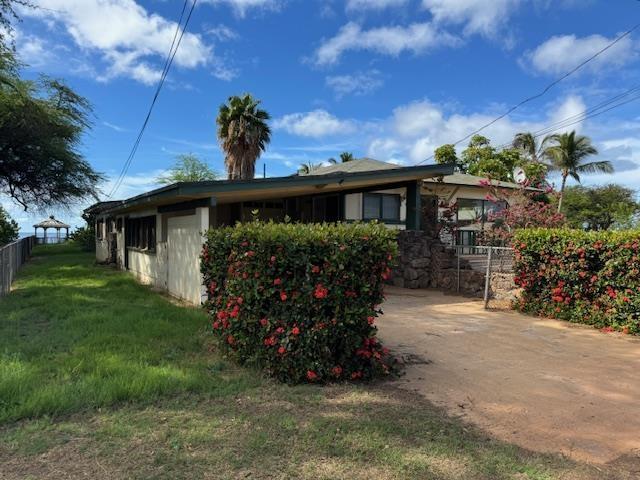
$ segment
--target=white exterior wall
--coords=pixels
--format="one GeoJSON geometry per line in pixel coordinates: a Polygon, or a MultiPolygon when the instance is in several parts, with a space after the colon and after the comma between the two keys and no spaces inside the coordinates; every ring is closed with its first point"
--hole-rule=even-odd
{"type": "MultiPolygon", "coordinates": [[[[148,252],[131,247],[128,247],[128,269],[141,283],[148,284],[166,291],[167,285],[166,279],[167,275],[167,258],[166,243],[159,240],[162,238],[161,223],[161,217],[157,213],[157,209],[154,208],[133,213],[128,218],[138,218],[156,215],[156,247],[155,252],[148,252]]],[[[122,264],[124,267],[124,250],[125,246],[124,237],[124,224],[121,236],[123,242],[118,242],[118,250],[122,252],[122,264]]]]}
{"type": "MultiPolygon", "coordinates": [[[[363,193],[345,194],[345,204],[344,208],[345,216],[345,220],[350,221],[361,221],[363,218],[363,193]]],[[[370,193],[380,193],[399,194],[401,195],[400,216],[400,222],[406,222],[406,188],[397,188],[399,189],[377,190],[370,193]]],[[[386,224],[388,228],[403,229],[407,227],[403,224],[386,224]]]]}

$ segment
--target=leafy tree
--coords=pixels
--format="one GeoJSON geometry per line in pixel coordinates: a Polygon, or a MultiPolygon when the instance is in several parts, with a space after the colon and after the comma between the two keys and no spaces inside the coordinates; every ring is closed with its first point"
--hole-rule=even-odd
{"type": "Polygon", "coordinates": [[[234,180],[254,179],[256,161],[265,150],[271,138],[271,131],[267,122],[271,118],[267,111],[257,108],[261,101],[254,99],[249,93],[241,96],[231,96],[227,103],[220,106],[219,113],[216,121],[218,126],[217,135],[225,155],[225,165],[227,169],[229,179],[234,180]]]}
{"type": "Polygon", "coordinates": [[[10,216],[2,206],[0,206],[0,246],[2,246],[17,240],[19,232],[19,228],[17,223],[10,216]]]}
{"type": "Polygon", "coordinates": [[[557,134],[550,136],[548,142],[550,145],[545,148],[543,154],[545,158],[550,162],[550,168],[559,171],[562,179],[561,184],[560,195],[558,203],[558,212],[562,211],[563,196],[566,185],[567,178],[570,176],[580,183],[580,174],[587,173],[612,173],[614,169],[612,165],[609,161],[597,161],[585,163],[585,159],[598,153],[588,137],[577,135],[574,130],[570,133],[557,134]]]}
{"type": "Polygon", "coordinates": [[[494,180],[507,181],[514,181],[513,176],[513,171],[515,167],[525,163],[517,149],[506,149],[499,151],[491,145],[489,139],[480,135],[473,135],[467,148],[462,152],[460,165],[463,173],[468,173],[474,175],[487,177],[494,180]]]}
{"type": "Polygon", "coordinates": [[[437,148],[434,153],[435,162],[438,164],[458,164],[459,160],[457,156],[456,150],[454,144],[446,144],[437,148]]]}
{"type": "Polygon", "coordinates": [[[545,138],[541,144],[539,144],[535,135],[530,132],[522,132],[516,134],[513,141],[512,146],[522,152],[525,157],[531,162],[538,163],[545,143],[548,137],[545,138]]]}
{"type": "Polygon", "coordinates": [[[351,152],[342,152],[340,155],[340,159],[342,163],[346,163],[347,162],[352,161],[356,158],[354,156],[351,152]]]}
{"type": "Polygon", "coordinates": [[[15,11],[15,6],[20,6],[35,7],[31,2],[24,0],[0,0],[0,48],[4,47],[9,48],[7,37],[10,36],[13,31],[12,21],[18,20],[18,17],[15,11]]]}
{"type": "Polygon", "coordinates": [[[635,192],[631,189],[615,184],[595,187],[573,186],[567,187],[564,193],[564,211],[570,227],[591,230],[605,230],[613,228],[628,228],[637,223],[637,215],[640,211],[640,204],[636,201],[635,192]]]}
{"type": "Polygon", "coordinates": [[[161,176],[156,179],[157,182],[163,184],[170,184],[182,182],[192,182],[216,180],[219,175],[194,154],[182,154],[177,156],[176,161],[167,174],[161,176]]]}
{"type": "Polygon", "coordinates": [[[17,63],[12,53],[5,49],[0,56],[0,192],[7,194],[26,209],[30,207],[49,207],[53,205],[69,206],[81,199],[89,197],[97,198],[96,192],[97,184],[102,179],[78,151],[82,134],[90,125],[89,118],[91,107],[87,100],[60,81],[42,77],[37,81],[22,80],[17,73],[17,63]]]}

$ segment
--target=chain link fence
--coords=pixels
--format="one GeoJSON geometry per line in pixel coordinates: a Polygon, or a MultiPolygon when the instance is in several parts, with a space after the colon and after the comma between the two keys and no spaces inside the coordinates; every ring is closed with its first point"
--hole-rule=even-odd
{"type": "Polygon", "coordinates": [[[4,246],[0,248],[0,297],[7,295],[10,291],[12,282],[15,278],[17,273],[20,268],[27,260],[30,256],[35,242],[35,236],[30,236],[4,246]]]}
{"type": "Polygon", "coordinates": [[[515,285],[513,280],[514,274],[513,269],[514,253],[511,247],[475,246],[457,245],[452,247],[455,251],[456,263],[456,292],[461,293],[472,294],[477,296],[481,295],[484,301],[485,308],[508,308],[514,298],[515,285]]]}

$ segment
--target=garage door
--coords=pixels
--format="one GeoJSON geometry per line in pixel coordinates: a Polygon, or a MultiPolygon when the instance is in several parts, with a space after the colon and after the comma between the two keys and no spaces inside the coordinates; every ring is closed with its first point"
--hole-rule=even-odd
{"type": "Polygon", "coordinates": [[[168,292],[172,295],[198,305],[201,299],[201,277],[199,263],[199,258],[202,246],[202,238],[199,232],[199,224],[196,215],[169,217],[167,224],[168,275],[168,292]]]}

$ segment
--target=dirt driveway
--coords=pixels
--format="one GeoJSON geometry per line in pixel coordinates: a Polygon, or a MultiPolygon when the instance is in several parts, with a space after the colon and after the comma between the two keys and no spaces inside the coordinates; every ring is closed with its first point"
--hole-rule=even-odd
{"type": "Polygon", "coordinates": [[[640,339],[616,334],[604,334],[596,330],[561,322],[530,317],[507,311],[485,311],[479,301],[435,292],[388,288],[385,312],[379,323],[381,340],[409,359],[406,374],[399,382],[402,387],[420,392],[433,402],[487,430],[499,438],[536,451],[559,452],[578,460],[600,463],[633,458],[634,465],[640,454],[640,339]]]}

